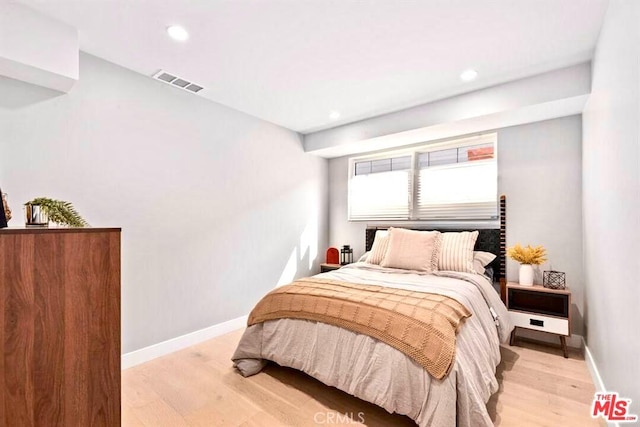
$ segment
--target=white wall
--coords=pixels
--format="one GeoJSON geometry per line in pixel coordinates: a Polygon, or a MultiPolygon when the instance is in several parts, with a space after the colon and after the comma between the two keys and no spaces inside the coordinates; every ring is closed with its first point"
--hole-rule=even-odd
{"type": "Polygon", "coordinates": [[[584,113],[583,171],[584,217],[584,256],[586,283],[586,310],[587,344],[607,388],[633,400],[631,408],[634,414],[640,413],[640,365],[636,357],[640,352],[640,337],[638,333],[640,322],[640,287],[638,281],[640,262],[640,47],[640,3],[635,0],[611,0],[595,53],[592,93],[584,113]]]}
{"type": "Polygon", "coordinates": [[[399,111],[304,135],[305,150],[329,158],[344,156],[448,138],[528,123],[573,115],[581,113],[590,91],[591,70],[590,63],[584,63],[473,91],[399,111]]]}
{"type": "Polygon", "coordinates": [[[75,28],[34,11],[23,5],[12,2],[0,2],[0,75],[9,77],[41,86],[65,92],[69,91],[77,81],[79,76],[79,46],[78,33],[75,28]]]}
{"type": "MultiPolygon", "coordinates": [[[[522,244],[543,245],[548,249],[549,262],[542,265],[542,270],[552,268],[567,273],[567,281],[573,292],[573,333],[582,335],[583,291],[581,196],[581,115],[498,129],[499,193],[507,195],[507,244],[510,246],[518,242],[522,244]]],[[[366,222],[347,222],[348,156],[329,160],[329,179],[330,199],[329,204],[330,246],[349,244],[353,246],[356,258],[364,252],[366,222]]],[[[509,280],[518,281],[518,264],[509,259],[507,275],[509,280]]]]}
{"type": "Polygon", "coordinates": [[[72,201],[93,226],[119,226],[123,227],[122,253],[122,302],[123,352],[128,352],[247,314],[260,297],[279,282],[318,272],[327,246],[327,161],[303,152],[299,134],[217,104],[91,56],[81,54],[81,80],[69,94],[56,96],[50,92],[4,78],[0,87],[0,184],[17,216],[9,225],[21,225],[20,204],[41,195],[72,201]]]}
{"type": "MultiPolygon", "coordinates": [[[[565,272],[567,284],[572,292],[572,334],[583,335],[584,285],[582,254],[582,226],[581,155],[582,125],[581,116],[569,117],[507,128],[499,130],[499,192],[507,196],[507,245],[511,246],[517,243],[534,245],[543,244],[547,250],[548,262],[541,266],[540,271],[552,269],[565,272]]],[[[518,281],[519,263],[509,259],[507,263],[507,279],[518,281]]],[[[540,275],[536,281],[543,281],[540,275]]]]}

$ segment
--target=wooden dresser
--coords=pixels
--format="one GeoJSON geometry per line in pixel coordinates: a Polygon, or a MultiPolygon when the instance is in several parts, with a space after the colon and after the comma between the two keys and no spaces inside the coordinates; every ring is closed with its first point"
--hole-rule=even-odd
{"type": "Polygon", "coordinates": [[[120,228],[53,229],[2,229],[0,233],[0,426],[120,426],[120,228]]]}

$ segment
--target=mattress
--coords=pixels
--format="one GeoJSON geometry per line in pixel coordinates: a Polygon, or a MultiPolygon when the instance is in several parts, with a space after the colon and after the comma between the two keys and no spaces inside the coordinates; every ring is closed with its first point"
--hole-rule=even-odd
{"type": "Polygon", "coordinates": [[[442,271],[429,275],[395,269],[389,269],[366,263],[356,263],[317,276],[354,283],[372,284],[445,295],[455,299],[468,308],[472,314],[461,327],[457,337],[454,365],[448,376],[441,380],[434,379],[416,362],[398,350],[371,337],[326,324],[307,320],[285,319],[268,321],[247,328],[232,359],[241,373],[246,376],[256,374],[269,361],[302,371],[323,382],[383,408],[390,412],[406,415],[422,426],[493,426],[486,408],[486,401],[499,389],[495,373],[500,360],[499,343],[506,342],[513,327],[510,323],[506,308],[486,277],[476,274],[442,271]]]}

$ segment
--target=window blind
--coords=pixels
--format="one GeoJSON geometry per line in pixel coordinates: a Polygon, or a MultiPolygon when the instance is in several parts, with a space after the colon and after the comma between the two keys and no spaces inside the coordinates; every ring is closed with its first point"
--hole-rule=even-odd
{"type": "Polygon", "coordinates": [[[409,219],[411,156],[358,161],[354,163],[354,174],[349,183],[349,220],[377,219],[383,220],[398,219],[409,219]]]}
{"type": "Polygon", "coordinates": [[[476,220],[498,218],[496,134],[489,134],[438,144],[434,144],[415,148],[409,153],[405,150],[402,155],[390,153],[368,158],[351,159],[349,187],[349,220],[476,220]]]}
{"type": "Polygon", "coordinates": [[[422,219],[489,219],[497,217],[497,162],[489,160],[490,161],[471,162],[452,165],[431,167],[420,169],[418,177],[417,204],[417,218],[422,219]]]}
{"type": "Polygon", "coordinates": [[[442,149],[418,153],[417,200],[416,217],[420,219],[489,219],[497,217],[497,163],[494,153],[494,143],[492,139],[488,142],[481,140],[442,149]]]}

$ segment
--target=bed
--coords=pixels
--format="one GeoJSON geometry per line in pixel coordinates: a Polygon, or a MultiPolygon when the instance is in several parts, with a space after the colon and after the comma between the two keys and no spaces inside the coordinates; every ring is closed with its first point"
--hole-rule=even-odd
{"type": "MultiPolygon", "coordinates": [[[[347,328],[309,318],[281,318],[254,323],[246,329],[232,358],[237,369],[244,376],[256,374],[270,361],[302,371],[328,385],[380,406],[390,412],[408,416],[420,426],[457,426],[464,427],[493,425],[486,408],[486,401],[499,389],[495,373],[500,360],[500,343],[506,342],[513,328],[500,295],[487,277],[481,274],[456,271],[438,271],[427,274],[363,262],[357,262],[333,271],[315,276],[301,285],[310,287],[320,284],[373,287],[389,294],[400,293],[404,295],[427,294],[460,303],[469,313],[456,328],[455,353],[444,375],[439,380],[415,356],[399,350],[399,346],[347,328]]],[[[474,249],[494,252],[498,256],[492,265],[497,281],[504,284],[504,220],[500,229],[480,230],[474,249]]],[[[371,249],[377,229],[367,229],[367,250],[371,249]]]]}

